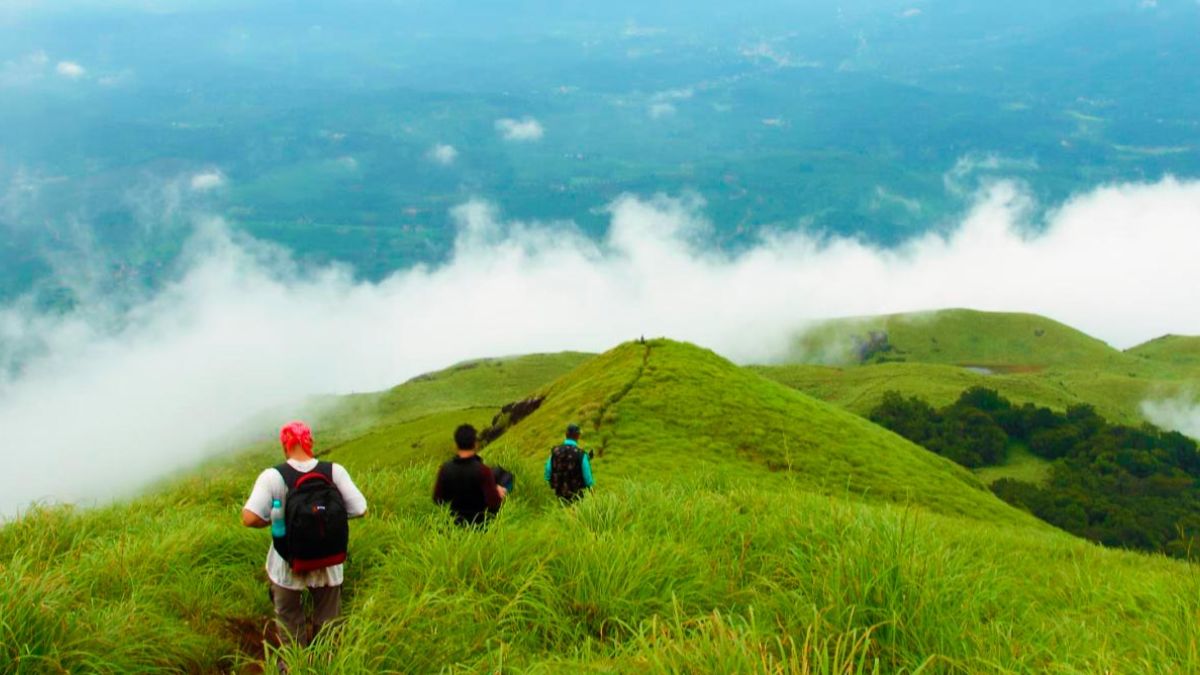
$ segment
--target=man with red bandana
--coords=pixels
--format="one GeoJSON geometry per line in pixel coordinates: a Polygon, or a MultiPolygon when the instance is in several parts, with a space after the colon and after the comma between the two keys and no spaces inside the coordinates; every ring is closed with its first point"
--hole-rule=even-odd
{"type": "MultiPolygon", "coordinates": [[[[325,624],[339,615],[343,577],[343,565],[339,564],[302,573],[293,572],[287,561],[271,546],[265,563],[278,621],[291,637],[302,644],[308,644],[309,638],[302,603],[303,590],[307,589],[312,596],[314,610],[312,619],[313,635],[325,624]]],[[[313,440],[310,428],[301,421],[287,423],[280,431],[280,441],[287,465],[300,474],[316,471],[329,472],[333,482],[342,497],[348,517],[355,518],[366,515],[367,502],[342,465],[319,462],[313,455],[313,440]]],[[[248,527],[262,528],[270,526],[270,515],[274,500],[285,501],[289,489],[279,466],[262,471],[242,512],[242,523],[248,527]]]]}

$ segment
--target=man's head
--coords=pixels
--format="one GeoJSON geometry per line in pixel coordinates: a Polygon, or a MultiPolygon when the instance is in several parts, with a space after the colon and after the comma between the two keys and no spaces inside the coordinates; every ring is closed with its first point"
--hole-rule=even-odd
{"type": "Polygon", "coordinates": [[[581,428],[576,423],[572,423],[567,426],[566,433],[566,438],[572,440],[578,441],[580,437],[581,433],[581,428]]]}
{"type": "Polygon", "coordinates": [[[456,446],[459,451],[473,451],[477,449],[477,430],[471,424],[463,424],[456,429],[454,435],[456,446]]]}
{"type": "Polygon", "coordinates": [[[284,425],[280,431],[280,441],[285,455],[291,455],[293,452],[313,457],[313,439],[311,429],[302,421],[293,421],[284,425]]]}

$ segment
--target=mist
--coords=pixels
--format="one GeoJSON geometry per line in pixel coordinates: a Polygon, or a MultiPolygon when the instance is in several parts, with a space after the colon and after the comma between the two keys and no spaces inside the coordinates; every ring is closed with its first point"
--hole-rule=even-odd
{"type": "Polygon", "coordinates": [[[230,447],[216,441],[254,414],[317,394],[374,391],[467,358],[572,349],[600,351],[642,335],[694,341],[741,363],[777,360],[807,323],[822,318],[955,307],[1042,313],[1124,348],[1165,333],[1200,333],[1194,252],[1200,249],[1200,182],[1107,185],[1077,196],[1042,217],[1024,190],[1002,182],[981,190],[972,208],[948,232],[923,234],[892,249],[812,231],[775,231],[739,253],[720,252],[705,244],[711,228],[699,197],[623,196],[606,207],[610,225],[601,240],[590,238],[569,223],[509,222],[495,205],[475,200],[453,209],[458,237],[447,263],[402,270],[377,283],[357,281],[349,268],[302,265],[285,249],[240,235],[220,219],[198,218],[175,279],[138,302],[96,299],[65,315],[46,314],[19,302],[0,311],[0,346],[18,345],[26,357],[0,381],[0,419],[8,468],[0,479],[0,515],[12,515],[32,502],[89,501],[128,494],[148,482],[230,447]]]}
{"type": "Polygon", "coordinates": [[[1195,439],[1200,440],[1200,400],[1196,397],[1185,394],[1171,399],[1144,401],[1141,407],[1144,415],[1148,421],[1157,426],[1168,429],[1176,430],[1195,439]]]}

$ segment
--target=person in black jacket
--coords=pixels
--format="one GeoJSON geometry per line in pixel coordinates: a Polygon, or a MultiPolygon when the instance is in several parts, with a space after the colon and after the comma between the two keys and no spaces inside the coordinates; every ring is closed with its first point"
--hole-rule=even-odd
{"type": "Polygon", "coordinates": [[[448,504],[458,525],[478,525],[484,523],[488,517],[497,513],[511,486],[498,484],[495,472],[485,464],[478,454],[478,433],[472,425],[464,424],[457,428],[454,435],[457,448],[456,456],[442,465],[439,469],[433,493],[433,501],[437,504],[448,504]]]}

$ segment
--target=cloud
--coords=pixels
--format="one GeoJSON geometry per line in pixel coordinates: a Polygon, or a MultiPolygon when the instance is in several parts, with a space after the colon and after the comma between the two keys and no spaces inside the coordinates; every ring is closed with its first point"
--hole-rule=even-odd
{"type": "Polygon", "coordinates": [[[213,170],[194,174],[189,181],[190,188],[194,191],[202,192],[209,191],[222,186],[225,182],[225,177],[218,171],[213,170]]]}
{"type": "Polygon", "coordinates": [[[453,252],[443,265],[402,270],[377,283],[359,282],[349,270],[297,265],[285,250],[230,233],[219,221],[204,221],[173,281],[148,298],[122,304],[100,296],[63,315],[45,314],[24,303],[0,310],[0,351],[23,344],[24,361],[0,377],[0,415],[6,471],[0,473],[0,515],[36,499],[104,498],[198,461],[216,440],[249,416],[314,393],[379,390],[426,371],[472,357],[570,349],[601,350],[643,334],[695,341],[741,362],[767,361],[786,351],[796,333],[814,319],[953,307],[1042,313],[1124,347],[1167,332],[1200,334],[1193,255],[1200,247],[1200,182],[1106,185],[1050,211],[1037,234],[1028,196],[1012,184],[998,183],[984,191],[956,229],[946,234],[925,234],[892,249],[808,232],[774,232],[738,254],[704,245],[712,229],[698,199],[623,196],[608,206],[609,230],[597,241],[568,224],[506,222],[494,207],[476,200],[453,210],[458,234],[453,252]],[[477,330],[461,330],[462,312],[468,311],[477,330]]]}
{"type": "Polygon", "coordinates": [[[1190,396],[1183,395],[1172,399],[1147,401],[1142,403],[1141,409],[1146,419],[1159,427],[1176,430],[1195,439],[1200,440],[1200,401],[1190,396]]]}
{"type": "Polygon", "coordinates": [[[903,11],[900,16],[903,18],[911,18],[919,16],[922,14],[922,9],[913,7],[915,8],[909,8],[903,11]]]}
{"type": "Polygon", "coordinates": [[[454,162],[458,156],[458,151],[453,146],[446,144],[435,144],[427,153],[427,158],[434,162],[444,166],[448,166],[454,162]]]}
{"type": "Polygon", "coordinates": [[[740,55],[756,62],[766,61],[779,68],[818,68],[822,66],[821,62],[796,58],[790,54],[781,51],[767,41],[761,41],[754,44],[742,46],[739,50],[740,55]]]}
{"type": "Polygon", "coordinates": [[[49,62],[49,56],[43,51],[38,50],[25,55],[17,59],[5,61],[0,66],[0,86],[8,87],[23,86],[33,83],[45,77],[49,62]]]}
{"type": "Polygon", "coordinates": [[[78,79],[82,77],[86,74],[86,69],[78,63],[70,61],[60,61],[56,67],[56,72],[61,76],[71,79],[78,79]]]}
{"type": "Polygon", "coordinates": [[[672,116],[677,112],[676,102],[692,99],[696,90],[692,87],[684,87],[656,92],[650,97],[647,112],[652,119],[659,119],[672,116]]]}
{"type": "Polygon", "coordinates": [[[540,140],[544,134],[543,126],[534,118],[526,116],[519,120],[508,118],[498,119],[495,123],[495,127],[502,135],[505,140],[517,142],[526,142],[540,140]]]}
{"type": "Polygon", "coordinates": [[[988,182],[1003,176],[1008,176],[1035,171],[1038,167],[1036,160],[1007,158],[996,154],[969,154],[958,159],[953,167],[943,175],[943,185],[946,191],[954,196],[965,197],[977,193],[980,188],[988,182]]]}
{"type": "Polygon", "coordinates": [[[643,38],[652,37],[663,34],[667,31],[663,28],[644,26],[640,25],[636,22],[631,20],[626,23],[621,33],[624,38],[643,38]]]}
{"type": "Polygon", "coordinates": [[[673,104],[664,102],[657,102],[650,105],[648,109],[649,116],[653,119],[659,119],[674,115],[677,111],[676,107],[673,104]]]}

